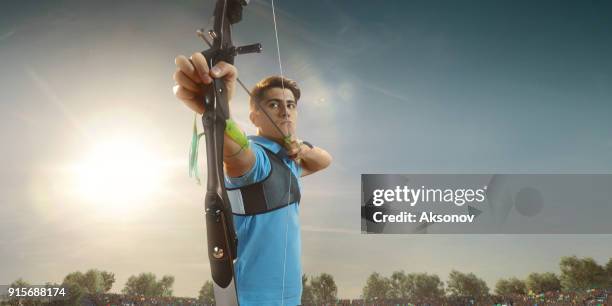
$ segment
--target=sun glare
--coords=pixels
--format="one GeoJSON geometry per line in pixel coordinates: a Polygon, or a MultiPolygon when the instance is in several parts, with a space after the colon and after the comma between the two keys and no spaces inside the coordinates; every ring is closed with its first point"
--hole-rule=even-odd
{"type": "Polygon", "coordinates": [[[111,213],[127,213],[146,204],[152,198],[152,194],[160,187],[160,179],[162,175],[161,160],[155,155],[153,150],[147,148],[142,144],[128,140],[113,140],[98,145],[75,166],[75,191],[81,199],[111,213]]]}

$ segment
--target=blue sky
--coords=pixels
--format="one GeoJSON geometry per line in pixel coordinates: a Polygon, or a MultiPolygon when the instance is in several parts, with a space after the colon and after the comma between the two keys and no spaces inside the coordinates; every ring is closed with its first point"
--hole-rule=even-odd
{"type": "MultiPolygon", "coordinates": [[[[395,270],[436,273],[445,279],[451,269],[477,273],[492,286],[499,277],[524,277],[530,272],[556,271],[559,258],[565,255],[592,256],[602,264],[612,256],[612,235],[516,236],[508,235],[420,236],[360,235],[359,206],[361,173],[610,173],[612,169],[612,38],[611,3],[597,1],[276,1],[281,59],[285,75],[298,81],[304,93],[300,103],[300,137],[328,150],[335,157],[332,168],[304,180],[302,211],[304,271],[310,275],[325,272],[334,275],[341,297],[357,297],[368,275],[375,271],[388,275],[395,270]]],[[[203,245],[202,190],[187,177],[187,155],[193,115],[174,98],[171,91],[174,56],[202,50],[204,45],[195,35],[195,29],[208,26],[212,3],[196,1],[173,2],[115,1],[94,2],[58,1],[43,3],[22,1],[4,5],[0,13],[0,134],[4,160],[0,186],[0,285],[22,277],[33,283],[58,282],[69,272],[95,267],[114,272],[118,278],[113,291],[118,291],[130,275],[148,271],[176,276],[175,294],[193,297],[210,272],[203,245]],[[118,161],[100,169],[101,156],[115,156],[118,161]],[[123,178],[125,183],[108,185],[108,181],[123,178]]],[[[254,0],[244,13],[244,21],[233,29],[237,43],[263,42],[264,54],[240,56],[236,63],[243,81],[249,85],[279,71],[270,2],[254,0]]],[[[251,134],[246,96],[239,91],[231,109],[238,122],[251,134]]]]}

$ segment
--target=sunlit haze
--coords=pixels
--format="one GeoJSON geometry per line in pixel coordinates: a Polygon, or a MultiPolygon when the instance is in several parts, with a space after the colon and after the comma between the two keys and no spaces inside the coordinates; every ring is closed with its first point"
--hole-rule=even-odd
{"type": "MultiPolygon", "coordinates": [[[[358,298],[371,272],[388,276],[395,271],[436,273],[445,281],[451,269],[475,273],[493,287],[498,278],[523,277],[532,272],[558,272],[562,255],[590,256],[602,264],[612,256],[612,235],[365,235],[360,232],[360,174],[365,173],[612,173],[612,36],[611,1],[302,1],[276,1],[280,56],[285,76],[297,80],[304,94],[298,103],[299,119],[297,136],[329,151],[335,157],[331,168],[304,179],[301,207],[303,270],[308,275],[333,274],[340,298],[358,298]]],[[[33,284],[60,283],[68,273],[95,268],[113,272],[117,279],[111,291],[119,293],[130,276],[145,272],[175,276],[174,295],[195,297],[210,275],[203,210],[204,187],[188,176],[188,158],[194,115],[172,95],[174,59],[178,54],[189,55],[207,48],[194,31],[210,25],[213,1],[67,1],[18,1],[3,4],[0,13],[0,131],[2,170],[0,176],[0,286],[22,278],[33,284]]],[[[249,88],[266,76],[279,73],[278,55],[269,0],[252,1],[232,34],[237,44],[263,43],[264,53],[238,56],[235,62],[242,80],[249,88]]],[[[231,104],[232,117],[251,135],[256,131],[249,120],[247,95],[239,87],[231,104]]],[[[200,154],[200,165],[205,166],[205,153],[200,154]]]]}

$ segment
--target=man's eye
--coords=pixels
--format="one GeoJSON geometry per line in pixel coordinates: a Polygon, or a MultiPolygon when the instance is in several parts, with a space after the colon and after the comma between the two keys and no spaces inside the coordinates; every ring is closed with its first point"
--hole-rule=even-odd
{"type": "Polygon", "coordinates": [[[294,103],[290,103],[286,106],[290,109],[292,109],[296,108],[297,105],[294,103]]]}
{"type": "Polygon", "coordinates": [[[278,102],[272,102],[267,105],[271,108],[278,108],[279,106],[278,102]]]}

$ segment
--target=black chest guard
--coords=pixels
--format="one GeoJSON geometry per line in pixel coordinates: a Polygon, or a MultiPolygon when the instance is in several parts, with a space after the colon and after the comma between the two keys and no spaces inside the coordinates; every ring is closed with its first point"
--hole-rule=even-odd
{"type": "Polygon", "coordinates": [[[277,154],[262,146],[269,159],[271,167],[269,175],[261,181],[256,183],[237,188],[226,188],[233,214],[238,215],[255,215],[264,213],[284,207],[296,202],[299,204],[301,196],[299,189],[298,180],[289,168],[277,154]]]}

